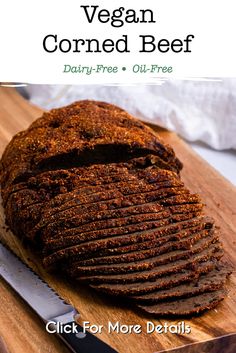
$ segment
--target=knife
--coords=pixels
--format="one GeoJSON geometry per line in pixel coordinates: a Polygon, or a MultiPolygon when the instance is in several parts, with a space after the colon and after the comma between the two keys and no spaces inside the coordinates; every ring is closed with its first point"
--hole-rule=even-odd
{"type": "Polygon", "coordinates": [[[40,317],[44,322],[49,331],[58,331],[55,332],[74,353],[118,353],[115,350],[92,334],[90,332],[84,331],[83,327],[77,324],[74,318],[79,315],[75,308],[67,303],[45,282],[29,267],[24,263],[13,253],[0,242],[0,274],[10,285],[40,317]]]}

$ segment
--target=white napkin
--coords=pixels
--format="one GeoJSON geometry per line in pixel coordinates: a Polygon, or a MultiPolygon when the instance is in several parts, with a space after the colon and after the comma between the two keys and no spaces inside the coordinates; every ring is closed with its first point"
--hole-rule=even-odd
{"type": "Polygon", "coordinates": [[[29,85],[24,89],[29,96],[31,102],[45,109],[49,109],[62,106],[81,99],[90,99],[101,100],[116,104],[125,109],[132,114],[145,120],[167,128],[176,132],[189,141],[202,141],[207,144],[216,149],[236,149],[236,79],[224,79],[220,81],[201,81],[179,80],[169,80],[160,85],[111,86],[89,85],[29,85]]]}

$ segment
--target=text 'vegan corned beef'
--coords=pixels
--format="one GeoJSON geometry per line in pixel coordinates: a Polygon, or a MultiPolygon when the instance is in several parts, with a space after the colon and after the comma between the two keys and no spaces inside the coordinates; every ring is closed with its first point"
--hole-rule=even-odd
{"type": "Polygon", "coordinates": [[[104,293],[124,297],[147,312],[156,315],[186,315],[197,314],[216,306],[227,295],[226,282],[231,270],[229,266],[222,262],[223,251],[218,230],[214,225],[214,221],[203,214],[203,204],[199,195],[191,193],[184,185],[179,175],[182,165],[171,147],[149,128],[123,110],[113,105],[102,102],[90,101],[80,101],[63,108],[51,110],[38,119],[26,130],[17,134],[7,146],[1,160],[0,169],[2,199],[8,225],[16,235],[29,241],[41,254],[46,268],[53,268],[104,293]]]}

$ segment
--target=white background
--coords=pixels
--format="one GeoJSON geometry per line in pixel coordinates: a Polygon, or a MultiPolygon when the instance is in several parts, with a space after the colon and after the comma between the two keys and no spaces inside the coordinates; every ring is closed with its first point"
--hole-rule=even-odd
{"type": "Polygon", "coordinates": [[[5,0],[1,2],[0,41],[0,81],[38,83],[94,83],[157,82],[159,77],[166,77],[166,74],[135,74],[131,73],[133,64],[153,64],[173,66],[173,73],[169,77],[236,77],[235,0],[175,0],[115,1],[105,0],[89,1],[69,0],[65,1],[47,0],[36,1],[28,0],[5,0]],[[50,54],[45,52],[42,45],[43,38],[48,34],[56,34],[61,38],[96,38],[100,39],[111,38],[119,38],[124,34],[128,34],[131,53],[112,53],[108,54],[96,53],[62,53],[58,52],[50,54]],[[80,5],[98,5],[111,11],[122,6],[128,9],[153,9],[156,24],[127,24],[119,28],[112,27],[110,23],[101,24],[96,18],[93,23],[89,24],[80,5]],[[171,40],[177,38],[184,39],[189,33],[195,36],[191,46],[193,53],[161,53],[157,51],[150,53],[139,53],[140,45],[139,34],[148,34],[153,35],[159,40],[163,38],[171,40]],[[77,65],[94,65],[99,63],[110,65],[126,66],[128,71],[117,74],[95,75],[62,74],[64,64],[77,65]]]}
{"type": "MultiPolygon", "coordinates": [[[[117,83],[128,84],[141,82],[150,83],[158,83],[158,78],[196,78],[203,79],[207,78],[236,77],[235,0],[147,0],[143,1],[101,0],[93,1],[69,0],[65,1],[47,0],[36,1],[28,0],[0,0],[0,81],[10,82],[79,84],[92,83],[117,83]],[[110,54],[68,53],[60,53],[48,54],[43,50],[42,41],[47,34],[56,34],[61,38],[96,38],[101,39],[110,38],[117,39],[124,34],[128,35],[130,53],[123,54],[115,53],[110,54]],[[154,11],[155,24],[127,24],[119,28],[114,28],[109,24],[102,24],[95,20],[92,24],[88,24],[80,5],[98,5],[111,11],[122,6],[127,9],[131,8],[137,10],[150,8],[154,11]],[[163,54],[157,51],[150,53],[139,53],[140,45],[139,34],[149,34],[155,36],[157,40],[164,38],[171,40],[177,38],[184,39],[188,34],[192,34],[196,37],[191,44],[192,53],[170,53],[163,54]],[[101,64],[108,65],[126,66],[128,71],[114,75],[94,75],[62,74],[64,64],[76,65],[92,65],[101,64]],[[145,74],[132,74],[132,65],[137,64],[154,64],[172,66],[174,71],[171,75],[161,74],[155,75],[145,74]]],[[[231,160],[224,175],[233,181],[230,165],[231,160]]],[[[201,153],[203,148],[196,146],[196,150],[201,153]]],[[[211,154],[208,160],[213,161],[215,157],[211,154]]],[[[224,162],[220,162],[221,166],[225,166],[225,155],[224,162]]]]}

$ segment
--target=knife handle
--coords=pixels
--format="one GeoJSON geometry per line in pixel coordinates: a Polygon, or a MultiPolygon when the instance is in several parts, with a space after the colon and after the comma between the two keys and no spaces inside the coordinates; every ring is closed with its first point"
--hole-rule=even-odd
{"type": "MultiPolygon", "coordinates": [[[[80,325],[76,324],[76,328],[78,332],[79,333],[65,333],[64,331],[65,324],[61,326],[63,327],[63,333],[58,334],[60,337],[74,353],[116,353],[118,352],[101,340],[89,332],[84,333],[83,329],[80,325]]],[[[74,323],[75,324],[75,320],[71,322],[66,324],[68,330],[69,326],[73,327],[74,323]]]]}

